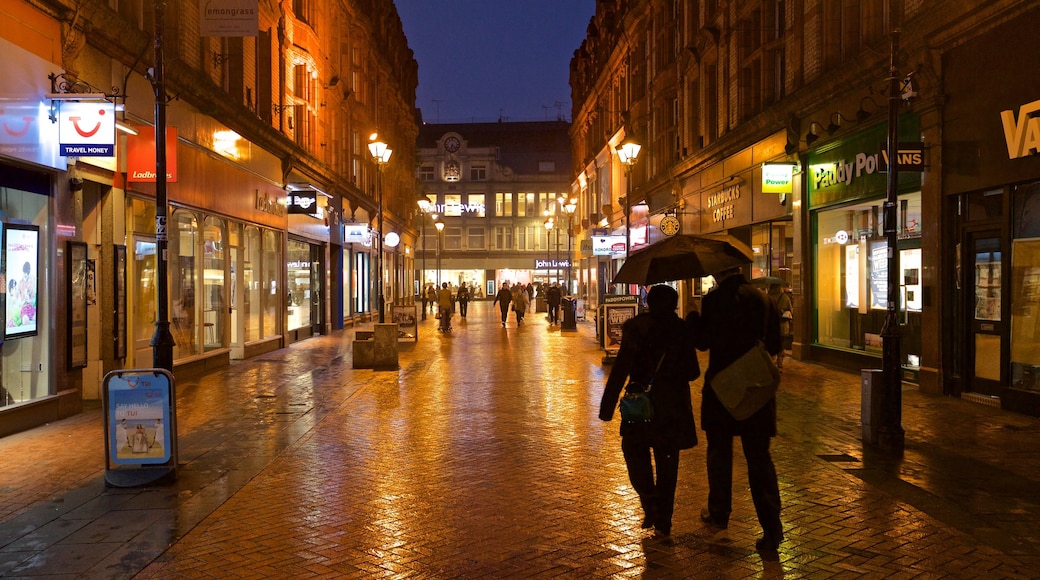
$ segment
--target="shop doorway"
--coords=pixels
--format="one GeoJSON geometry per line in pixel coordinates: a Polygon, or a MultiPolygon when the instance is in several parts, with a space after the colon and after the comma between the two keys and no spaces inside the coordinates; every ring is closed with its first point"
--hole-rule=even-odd
{"type": "MultiPolygon", "coordinates": [[[[134,348],[134,359],[127,363],[132,367],[141,368],[153,366],[153,349],[150,343],[155,331],[155,323],[157,319],[156,304],[156,243],[153,237],[134,236],[131,281],[131,303],[132,307],[131,326],[134,348]]],[[[179,312],[174,312],[175,318],[179,312]]]]}
{"type": "Polygon", "coordinates": [[[993,397],[1000,396],[1004,383],[1006,326],[1004,310],[1002,306],[1002,288],[1003,256],[1000,233],[996,230],[967,232],[964,246],[966,250],[963,259],[969,269],[964,274],[966,285],[964,313],[968,331],[966,348],[967,358],[965,371],[966,391],[993,397]]]}

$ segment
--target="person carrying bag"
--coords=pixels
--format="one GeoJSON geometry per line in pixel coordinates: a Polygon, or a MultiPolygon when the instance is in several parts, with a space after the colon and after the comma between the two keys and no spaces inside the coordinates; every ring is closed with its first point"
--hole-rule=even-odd
{"type": "Polygon", "coordinates": [[[622,329],[621,346],[606,383],[600,404],[599,418],[604,421],[611,421],[623,390],[627,388],[634,399],[652,383],[648,397],[644,397],[637,407],[652,410],[634,415],[624,412],[620,428],[622,450],[631,483],[638,495],[644,512],[643,528],[654,528],[658,534],[665,536],[670,534],[678,472],[680,450],[694,447],[698,443],[689,382],[696,379],[700,374],[693,338],[689,328],[676,313],[678,294],[669,285],[652,286],[647,295],[648,311],[626,321],[622,329]]]}
{"type": "MultiPolygon", "coordinates": [[[[707,436],[707,469],[709,485],[708,505],[701,513],[701,520],[717,528],[727,528],[732,505],[732,483],[733,437],[740,437],[748,469],[749,486],[763,534],[755,547],[763,554],[775,553],[784,536],[780,517],[781,505],[776,472],[769,450],[771,440],[776,434],[776,406],[774,390],[742,411],[731,411],[725,406],[716,389],[726,393],[734,380],[747,390],[750,386],[751,367],[735,362],[746,356],[759,358],[774,355],[781,349],[780,316],[774,303],[760,290],[752,286],[737,267],[715,273],[719,286],[703,297],[701,315],[692,312],[687,318],[696,337],[697,349],[709,351],[709,364],[702,393],[701,425],[707,436]],[[744,380],[738,376],[745,372],[744,380]]],[[[745,394],[733,394],[733,401],[742,402],[745,394]]]]}

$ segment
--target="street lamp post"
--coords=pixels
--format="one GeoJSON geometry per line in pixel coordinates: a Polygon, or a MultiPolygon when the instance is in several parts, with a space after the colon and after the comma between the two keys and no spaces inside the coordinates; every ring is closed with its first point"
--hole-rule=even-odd
{"type": "MultiPolygon", "coordinates": [[[[426,268],[426,244],[425,227],[427,214],[431,208],[432,204],[426,195],[421,195],[417,201],[420,210],[421,222],[422,267],[420,278],[420,301],[425,300],[426,292],[425,284],[426,268]]],[[[425,320],[427,315],[426,308],[423,308],[422,316],[422,320],[425,320]]]]}
{"type": "Polygon", "coordinates": [[[442,235],[445,225],[443,221],[438,221],[434,224],[438,233],[437,258],[437,265],[436,263],[437,271],[437,286],[439,287],[441,283],[441,251],[443,243],[443,237],[442,235]]]}
{"type": "Polygon", "coordinates": [[[383,290],[383,269],[382,265],[383,253],[384,224],[382,175],[384,166],[388,163],[393,151],[386,143],[379,140],[377,134],[372,134],[369,150],[377,165],[377,193],[378,197],[377,224],[378,233],[377,266],[377,292],[379,312],[379,323],[385,323],[385,300],[383,290]]]}
{"type": "Polygon", "coordinates": [[[567,249],[567,253],[568,261],[566,277],[567,290],[567,294],[571,294],[572,277],[572,267],[573,255],[572,240],[574,231],[573,224],[574,215],[577,208],[577,200],[572,198],[567,201],[564,209],[568,216],[567,249]]]}
{"type": "Polygon", "coordinates": [[[616,149],[620,162],[627,166],[626,177],[626,191],[624,208],[625,240],[625,253],[626,261],[629,256],[631,243],[630,235],[631,187],[631,179],[632,169],[638,157],[641,146],[630,138],[626,138],[616,149]]]}
{"type": "MultiPolygon", "coordinates": [[[[550,216],[545,219],[544,225],[546,232],[546,284],[548,287],[550,280],[551,250],[550,251],[551,243],[551,235],[554,225],[553,218],[550,216]]],[[[548,211],[545,212],[548,216],[548,211]]]]}
{"type": "Polygon", "coordinates": [[[164,49],[163,32],[166,0],[154,0],[154,64],[152,83],[155,95],[156,209],[155,215],[157,316],[154,333],[149,343],[153,348],[153,366],[173,372],[173,352],[175,341],[170,331],[168,284],[168,240],[167,219],[168,215],[166,134],[167,126],[166,104],[167,100],[164,77],[164,49]]]}
{"type": "MultiPolygon", "coordinates": [[[[897,215],[898,193],[898,120],[901,91],[900,80],[898,75],[899,29],[896,23],[891,35],[888,135],[887,150],[888,158],[887,193],[883,212],[888,256],[887,311],[881,334],[882,340],[882,358],[883,396],[880,410],[881,424],[878,429],[878,444],[881,449],[892,452],[903,453],[905,433],[901,425],[901,331],[899,325],[899,260],[897,215]]],[[[896,3],[889,0],[889,8],[894,20],[898,18],[896,3]]]]}

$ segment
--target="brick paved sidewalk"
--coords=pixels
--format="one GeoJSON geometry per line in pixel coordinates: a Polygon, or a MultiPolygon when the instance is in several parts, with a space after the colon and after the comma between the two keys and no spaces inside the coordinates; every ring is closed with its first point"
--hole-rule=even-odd
{"type": "Polygon", "coordinates": [[[178,383],[180,477],[174,485],[132,490],[104,489],[99,410],[0,440],[0,577],[141,578],[428,577],[432,578],[645,576],[655,578],[795,576],[823,577],[1028,578],[1040,571],[1037,484],[1040,474],[1037,420],[951,399],[903,392],[907,450],[901,459],[879,455],[859,444],[859,377],[795,361],[785,364],[785,384],[779,398],[781,435],[773,443],[783,499],[786,534],[779,561],[764,561],[753,549],[758,530],[739,456],[735,461],[734,511],[729,531],[714,536],[696,517],[706,498],[703,445],[683,454],[672,539],[665,542],[638,528],[642,517],[620,454],[617,423],[603,424],[595,417],[605,372],[591,323],[580,323],[578,334],[549,330],[540,315],[529,316],[523,327],[502,329],[493,310],[478,302],[452,335],[438,335],[429,320],[422,324],[419,344],[403,344],[398,373],[351,369],[349,332],[313,339],[195,380],[178,383]]]}

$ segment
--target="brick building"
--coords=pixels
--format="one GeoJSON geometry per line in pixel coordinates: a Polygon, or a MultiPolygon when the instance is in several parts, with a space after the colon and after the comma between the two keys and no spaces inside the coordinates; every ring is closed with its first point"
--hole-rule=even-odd
{"type": "Polygon", "coordinates": [[[20,248],[4,263],[17,291],[9,292],[0,386],[0,435],[77,412],[83,400],[99,399],[102,377],[112,369],[153,367],[152,339],[157,318],[157,260],[166,259],[169,321],[177,376],[223,365],[374,316],[376,279],[383,277],[389,296],[396,287],[410,287],[416,231],[413,227],[417,68],[393,3],[368,0],[329,2],[320,0],[262,1],[230,18],[216,2],[116,0],[11,0],[0,5],[3,86],[0,90],[0,117],[6,130],[0,134],[0,209],[9,248],[20,248]],[[166,118],[167,256],[157,251],[155,132],[161,108],[166,118]],[[392,147],[394,154],[381,173],[367,147],[372,133],[392,147]],[[382,261],[375,256],[379,233],[398,235],[400,245],[386,244],[382,261]],[[381,197],[385,228],[376,232],[381,197]],[[157,98],[160,78],[167,98],[157,98]],[[160,46],[164,66],[155,67],[160,46]]]}
{"type": "MultiPolygon", "coordinates": [[[[890,189],[881,151],[888,139],[890,110],[896,115],[899,143],[918,143],[917,165],[900,168],[895,186],[902,377],[927,392],[944,393],[1040,416],[1040,335],[1036,328],[1039,263],[1034,213],[1040,198],[1040,163],[1033,117],[1039,95],[1023,70],[1040,57],[1037,46],[1026,39],[1040,15],[1033,3],[1017,0],[969,2],[774,0],[747,1],[602,0],[589,24],[587,37],[572,60],[574,173],[581,215],[606,219],[613,233],[628,234],[634,249],[662,238],[661,220],[677,218],[684,233],[726,232],[748,242],[757,252],[751,276],[778,276],[792,285],[795,302],[795,356],[856,369],[878,367],[888,299],[887,237],[882,218],[890,189]],[[616,147],[630,137],[644,146],[629,174],[617,157],[616,147]],[[776,194],[763,185],[763,173],[788,167],[789,189],[776,194]],[[893,61],[893,29],[900,31],[893,61]]],[[[580,278],[602,294],[635,290],[608,286],[621,259],[580,254],[580,278]]],[[[680,292],[691,306],[711,283],[683,280],[680,292]]],[[[593,231],[583,228],[578,239],[588,239],[593,231]]]]}

